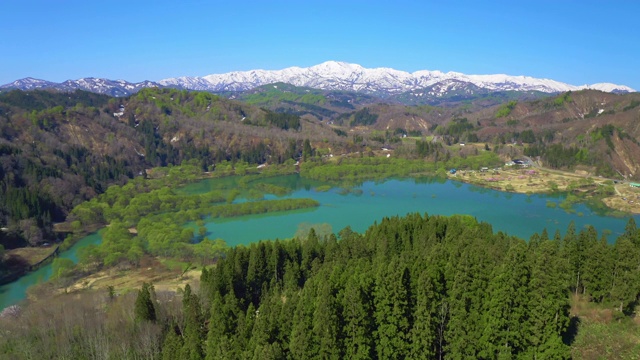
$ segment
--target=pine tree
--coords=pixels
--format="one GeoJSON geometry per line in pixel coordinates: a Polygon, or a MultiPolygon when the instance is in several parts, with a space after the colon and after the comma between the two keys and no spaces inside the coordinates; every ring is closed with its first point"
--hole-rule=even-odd
{"type": "Polygon", "coordinates": [[[532,254],[529,289],[528,319],[526,325],[528,340],[528,347],[525,353],[528,358],[547,359],[564,359],[570,357],[569,348],[562,343],[562,335],[566,330],[569,323],[569,302],[566,283],[571,275],[566,274],[566,265],[559,247],[560,243],[554,240],[542,242],[536,252],[532,254]]]}
{"type": "Polygon", "coordinates": [[[342,325],[340,322],[338,311],[338,305],[335,298],[330,281],[327,280],[322,283],[318,292],[316,306],[313,316],[313,329],[314,337],[317,339],[319,356],[324,359],[341,359],[343,350],[342,338],[341,333],[342,325]]]}
{"type": "Polygon", "coordinates": [[[608,296],[611,289],[613,267],[612,258],[613,260],[612,252],[608,244],[605,236],[603,235],[600,241],[591,242],[588,246],[586,252],[583,280],[585,291],[591,298],[594,302],[602,302],[608,296]]]}
{"type": "Polygon", "coordinates": [[[238,341],[235,335],[235,328],[238,314],[233,311],[229,311],[229,308],[220,295],[216,294],[212,302],[210,311],[209,328],[206,345],[206,360],[236,358],[238,354],[234,353],[234,340],[238,341]]]}
{"type": "Polygon", "coordinates": [[[156,311],[153,299],[156,296],[152,296],[154,289],[152,285],[145,282],[142,287],[139,291],[136,299],[135,304],[134,312],[136,321],[156,321],[156,311]]]}
{"type": "Polygon", "coordinates": [[[308,281],[302,291],[302,295],[298,301],[296,310],[294,314],[289,346],[291,357],[297,359],[304,359],[317,358],[319,353],[318,344],[313,332],[313,315],[315,308],[316,288],[317,284],[313,281],[308,281]]]}
{"type": "Polygon", "coordinates": [[[408,341],[411,321],[411,300],[410,277],[408,269],[397,260],[392,260],[388,265],[382,264],[377,274],[374,299],[376,328],[375,334],[378,358],[387,359],[401,359],[406,357],[408,353],[408,341]]]}
{"type": "Polygon", "coordinates": [[[182,337],[176,332],[175,325],[170,326],[165,338],[162,349],[162,360],[173,360],[181,358],[181,353],[183,345],[182,337]]]}
{"type": "Polygon", "coordinates": [[[439,311],[442,305],[444,292],[444,276],[436,264],[431,262],[426,269],[420,269],[415,288],[415,303],[413,315],[413,326],[410,333],[410,347],[408,359],[417,359],[435,358],[438,351],[437,336],[439,311]]]}
{"type": "Polygon", "coordinates": [[[190,285],[186,284],[183,296],[183,311],[185,318],[185,322],[183,334],[184,343],[181,354],[181,358],[187,360],[199,360],[204,359],[203,340],[205,337],[205,332],[198,295],[192,293],[190,285]]]}
{"type": "Polygon", "coordinates": [[[632,241],[625,237],[618,238],[614,247],[613,285],[611,292],[611,298],[617,306],[619,311],[628,311],[630,304],[637,300],[638,294],[640,291],[640,273],[638,270],[638,265],[640,262],[640,249],[633,244],[632,241]]]}
{"type": "Polygon", "coordinates": [[[374,282],[369,275],[371,267],[367,264],[363,264],[354,269],[354,273],[347,281],[342,291],[342,302],[344,325],[343,325],[345,357],[351,359],[370,359],[374,357],[374,352],[375,346],[371,335],[374,331],[372,290],[374,282]]]}
{"type": "Polygon", "coordinates": [[[522,241],[511,247],[504,262],[499,266],[495,268],[487,289],[487,297],[484,304],[485,309],[483,313],[482,324],[484,330],[480,340],[482,348],[481,357],[486,358],[508,358],[515,357],[527,347],[526,339],[528,333],[524,327],[527,318],[529,293],[528,288],[530,276],[526,257],[527,247],[522,241]]]}

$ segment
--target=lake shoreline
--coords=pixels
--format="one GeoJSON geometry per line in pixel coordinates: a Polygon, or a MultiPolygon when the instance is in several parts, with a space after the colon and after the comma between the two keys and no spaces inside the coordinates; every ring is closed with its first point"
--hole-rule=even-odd
{"type": "Polygon", "coordinates": [[[539,168],[525,168],[521,169],[497,169],[485,171],[458,171],[448,174],[448,179],[502,192],[524,194],[552,194],[558,192],[572,193],[586,202],[592,199],[599,201],[613,212],[620,212],[632,215],[640,214],[640,190],[624,184],[607,184],[607,179],[585,177],[581,175],[553,172],[539,168]],[[609,196],[595,195],[599,188],[605,186],[613,186],[614,193],[609,196]]]}

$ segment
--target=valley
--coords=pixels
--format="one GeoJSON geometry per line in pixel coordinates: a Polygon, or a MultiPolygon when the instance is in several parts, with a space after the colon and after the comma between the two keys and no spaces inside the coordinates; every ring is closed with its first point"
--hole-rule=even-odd
{"type": "MultiPolygon", "coordinates": [[[[639,129],[635,126],[640,102],[637,93],[613,94],[590,90],[532,97],[478,97],[428,105],[405,105],[362,93],[304,88],[279,83],[262,86],[243,93],[221,95],[172,89],[144,89],[128,97],[112,97],[83,92],[13,91],[0,94],[0,174],[2,197],[0,208],[0,242],[9,256],[34,257],[24,264],[37,263],[45,251],[44,242],[60,247],[60,254],[17,282],[0,287],[3,308],[29,296],[34,310],[41,299],[111,295],[129,299],[144,283],[154,283],[158,292],[172,298],[177,288],[212,286],[198,279],[201,269],[215,269],[235,251],[278,239],[294,248],[308,239],[359,238],[386,219],[424,214],[437,218],[450,216],[454,225],[461,213],[497,233],[534,241],[547,238],[549,247],[584,254],[601,238],[608,252],[623,252],[624,239],[635,239],[631,221],[638,219],[637,191],[628,184],[638,179],[639,129]],[[570,239],[573,230],[590,243],[573,250],[558,239],[570,239]],[[526,158],[529,168],[514,162],[526,158]],[[51,281],[26,289],[47,278],[51,281]]],[[[616,306],[619,313],[633,312],[632,288],[594,294],[591,301],[598,306],[616,306]]],[[[244,313],[250,301],[259,308],[257,284],[241,300],[244,313]]],[[[587,292],[596,280],[588,278],[574,286],[567,278],[564,287],[587,292]]],[[[290,272],[277,275],[293,291],[290,272]]],[[[311,263],[293,263],[305,272],[314,271],[311,263]]],[[[531,257],[526,271],[536,272],[535,258],[531,257]]],[[[593,269],[600,265],[580,263],[581,269],[593,269]]],[[[6,262],[1,263],[3,274],[11,274],[6,262]]],[[[272,292],[288,298],[296,294],[272,292]]],[[[414,236],[436,236],[427,231],[414,236]]],[[[505,241],[505,249],[517,241],[505,241]]],[[[615,281],[625,282],[616,272],[615,281]]]]}

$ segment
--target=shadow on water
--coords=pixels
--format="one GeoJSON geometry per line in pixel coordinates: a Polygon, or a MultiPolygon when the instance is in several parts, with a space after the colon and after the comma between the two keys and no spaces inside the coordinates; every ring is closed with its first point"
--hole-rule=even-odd
{"type": "Polygon", "coordinates": [[[570,320],[569,325],[567,329],[563,334],[562,337],[563,339],[563,343],[568,346],[571,346],[574,342],[577,336],[579,329],[580,323],[580,319],[576,316],[572,316],[570,320]]]}

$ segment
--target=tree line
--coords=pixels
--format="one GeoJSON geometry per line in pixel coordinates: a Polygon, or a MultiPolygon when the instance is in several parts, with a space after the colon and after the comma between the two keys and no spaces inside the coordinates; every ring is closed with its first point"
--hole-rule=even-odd
{"type": "Polygon", "coordinates": [[[550,238],[544,230],[527,241],[500,232],[494,233],[490,225],[466,216],[443,217],[414,214],[403,217],[384,218],[359,235],[346,227],[336,235],[320,237],[312,230],[304,239],[265,241],[229,249],[214,267],[203,270],[199,292],[188,286],[178,295],[163,292],[157,293],[147,283],[139,292],[120,297],[113,297],[114,289],[92,298],[91,305],[84,299],[77,311],[90,311],[91,322],[83,332],[73,332],[74,324],[87,321],[69,308],[68,300],[47,305],[66,308],[65,322],[39,318],[40,309],[28,310],[10,322],[0,342],[0,353],[17,357],[47,358],[59,356],[82,358],[94,354],[98,357],[176,359],[220,359],[243,358],[258,359],[349,358],[374,359],[509,358],[514,357],[568,359],[570,354],[566,338],[570,338],[569,293],[582,293],[593,301],[614,306],[623,317],[637,305],[640,281],[637,265],[640,260],[640,234],[634,222],[630,221],[624,234],[611,245],[590,226],[577,232],[572,223],[563,237],[559,232],[550,238]],[[21,320],[32,326],[18,326],[21,320]]]}

